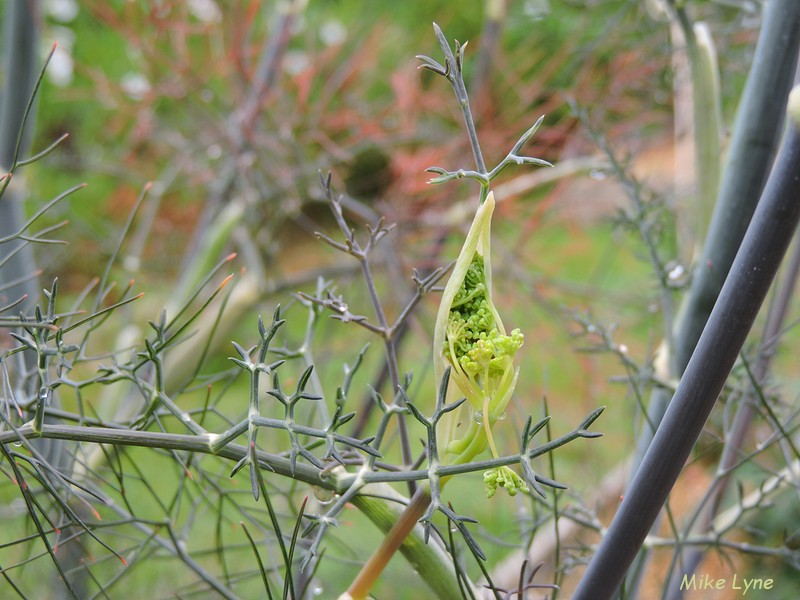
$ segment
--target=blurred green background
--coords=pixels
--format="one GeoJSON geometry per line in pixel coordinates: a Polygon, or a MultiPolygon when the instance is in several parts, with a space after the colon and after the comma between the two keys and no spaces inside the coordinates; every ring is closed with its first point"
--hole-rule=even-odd
{"type": "MultiPolygon", "coordinates": [[[[401,310],[412,267],[428,270],[454,259],[478,188],[468,182],[429,186],[425,167],[472,168],[472,158],[458,108],[446,81],[418,68],[417,53],[440,59],[430,23],[437,22],[449,38],[469,42],[465,70],[483,153],[493,166],[542,113],[546,121],[525,152],[563,166],[553,180],[525,180],[533,171],[509,168],[495,187],[505,191],[494,224],[496,294],[508,324],[525,332],[519,383],[509,419],[500,426],[505,450],[514,452],[525,415],[543,416],[545,398],[555,436],[570,429],[598,405],[608,407],[595,427],[605,438],[571,444],[555,453],[555,474],[546,460],[537,467],[570,487],[560,500],[566,505],[591,498],[607,474],[624,462],[636,442],[638,401],[624,357],[648,371],[663,333],[659,286],[640,239],[621,223],[629,202],[586,128],[590,123],[646,186],[659,214],[658,250],[681,263],[674,209],[691,194],[690,141],[680,125],[669,25],[653,3],[626,0],[388,1],[265,2],[52,0],[43,3],[42,56],[57,42],[38,102],[35,150],[67,132],[70,137],[50,156],[26,169],[30,213],[66,188],[85,180],[87,188],[46,214],[48,222],[70,221],[59,233],[70,245],[37,253],[45,282],[55,277],[72,299],[106,268],[143,186],[153,181],[152,194],[139,211],[110,277],[123,288],[131,278],[146,297],[128,315],[139,328],[158,315],[191,263],[211,217],[228,203],[241,202],[246,215],[217,258],[237,250],[231,273],[245,267],[273,286],[226,335],[247,347],[255,337],[255,314],[270,314],[276,303],[288,304],[287,346],[301,344],[305,315],[290,293],[313,290],[318,276],[333,277],[357,315],[370,311],[362,282],[341,256],[315,239],[313,232],[332,230],[317,174],[331,169],[336,187],[349,193],[366,212],[349,214],[357,228],[375,211],[397,225],[389,242],[395,263],[378,262],[378,284],[390,316],[401,310]],[[587,111],[589,122],[581,122],[569,102],[587,111]],[[300,11],[281,29],[291,8],[300,11]],[[613,334],[613,349],[600,335],[613,334]]],[[[176,519],[213,565],[220,544],[225,544],[231,562],[253,560],[233,511],[188,500],[173,487],[190,484],[175,477],[176,463],[147,449],[122,451],[126,463],[151,467],[125,494],[143,513],[158,496],[199,510],[176,519]]],[[[481,497],[479,475],[458,478],[445,490],[458,512],[479,518],[476,533],[494,566],[526,539],[537,508],[530,500],[481,497]]],[[[708,20],[719,55],[724,119],[731,122],[757,34],[757,18],[737,3],[694,2],[695,18],[708,20]]],[[[350,509],[328,539],[328,554],[319,571],[319,598],[336,597],[381,538],[373,525],[350,509]]],[[[323,389],[333,395],[343,368],[371,337],[350,324],[325,319],[318,329],[316,363],[323,389]]],[[[413,398],[422,402],[434,389],[429,347],[438,297],[423,301],[400,350],[401,369],[414,373],[413,398]]],[[[155,556],[139,562],[107,596],[115,598],[171,597],[192,579],[155,556]]],[[[419,589],[409,589],[409,567],[397,556],[374,594],[381,599],[419,598],[419,589]]],[[[707,454],[699,456],[681,495],[708,483],[721,423],[710,423],[707,454]]],[[[234,417],[246,411],[245,381],[239,379],[215,408],[234,417]]],[[[380,363],[381,351],[375,341],[354,384],[359,401],[380,363]]],[[[242,476],[231,481],[231,498],[259,515],[242,476]]],[[[288,500],[280,509],[290,516],[309,489],[276,484],[288,500]]],[[[775,368],[791,390],[800,390],[792,357],[782,357],[775,368]]],[[[205,365],[209,371],[227,368],[228,343],[205,365]]],[[[3,522],[5,539],[30,534],[29,525],[3,522]]],[[[605,525],[616,504],[607,498],[596,507],[605,525]]],[[[242,597],[257,597],[259,580],[242,583],[242,597]]],[[[740,567],[711,559],[712,567],[724,574],[740,567]]],[[[185,397],[201,406],[205,392],[199,388],[185,397]]],[[[262,437],[265,446],[280,450],[285,440],[262,437]]],[[[666,550],[652,570],[664,569],[670,553],[666,550]]],[[[99,338],[111,345],[117,330],[99,338]]],[[[682,497],[675,512],[692,505],[682,497]]],[[[167,512],[155,505],[154,520],[167,512]]]]}

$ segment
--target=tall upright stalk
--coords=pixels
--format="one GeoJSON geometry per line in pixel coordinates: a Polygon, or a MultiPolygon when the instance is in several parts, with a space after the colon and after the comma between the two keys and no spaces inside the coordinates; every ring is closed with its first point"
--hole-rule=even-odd
{"type": "MultiPolygon", "coordinates": [[[[792,122],[785,142],[730,272],[661,424],[608,530],[573,596],[575,600],[602,600],[614,594],[650,530],[694,445],[736,360],[786,251],[800,219],[800,177],[800,118],[792,122]]],[[[794,95],[800,103],[800,88],[794,95]]]]}
{"type": "MultiPolygon", "coordinates": [[[[788,310],[800,273],[800,237],[795,236],[793,249],[778,290],[772,298],[763,332],[760,350],[752,370],[752,380],[742,394],[730,430],[726,436],[721,455],[716,471],[717,475],[686,527],[686,535],[704,535],[709,533],[727,492],[734,478],[734,470],[743,453],[743,445],[757,414],[758,385],[765,381],[786,320],[788,310]]],[[[673,558],[673,572],[668,575],[664,597],[670,600],[679,600],[681,596],[680,582],[684,576],[691,577],[704,557],[707,548],[700,546],[691,546],[683,549],[677,546],[673,558]],[[680,570],[674,568],[677,564],[680,570]]]]}
{"type": "MultiPolygon", "coordinates": [[[[689,289],[682,302],[673,332],[673,344],[669,351],[672,376],[681,377],[714,305],[755,209],[781,136],[785,102],[792,84],[800,47],[800,4],[792,0],[774,0],[766,4],[763,23],[753,61],[732,132],[731,142],[720,185],[720,190],[702,252],[689,289]]],[[[665,390],[659,389],[653,393],[647,421],[657,427],[663,417],[669,397],[665,390]]],[[[644,428],[639,444],[642,457],[655,431],[649,426],[644,428]]]]}
{"type": "MultiPolygon", "coordinates": [[[[790,0],[772,0],[765,5],[762,26],[750,71],[738,109],[717,198],[702,251],[697,261],[689,289],[683,299],[667,344],[670,377],[676,379],[681,377],[704,328],[741,243],[768,175],[781,136],[785,103],[793,80],[800,46],[800,3],[790,0]]],[[[666,412],[670,399],[669,390],[657,386],[652,392],[645,422],[637,442],[633,473],[638,469],[666,412]]],[[[682,20],[684,32],[691,38],[691,28],[686,21],[685,9],[680,7],[675,10],[682,20]]],[[[645,563],[643,559],[638,562],[629,582],[633,587],[645,563]]],[[[696,106],[707,100],[695,98],[695,115],[699,114],[696,106]]],[[[710,142],[702,139],[699,147],[707,148],[710,142]]],[[[707,181],[703,186],[705,190],[712,189],[707,181]]],[[[694,89],[696,95],[706,88],[694,89]]]]}
{"type": "Polygon", "coordinates": [[[686,366],[714,305],[746,231],[769,173],[769,169],[781,138],[787,96],[792,85],[800,47],[800,4],[794,0],[772,0],[765,5],[762,26],[750,71],[733,127],[729,151],[723,171],[720,189],[701,257],[676,322],[672,363],[673,372],[679,376],[686,366]]]}
{"type": "MultiPolygon", "coordinates": [[[[345,600],[361,600],[365,598],[392,556],[412,533],[418,522],[423,521],[428,529],[433,515],[438,509],[458,523],[463,535],[468,536],[462,520],[440,501],[440,491],[450,477],[440,477],[439,468],[447,463],[462,464],[471,461],[489,446],[495,459],[498,454],[491,435],[491,425],[503,411],[513,392],[517,374],[512,365],[513,356],[521,343],[522,336],[518,329],[507,337],[501,321],[489,297],[491,288],[491,264],[489,238],[494,200],[489,188],[493,179],[509,164],[529,164],[552,166],[544,160],[520,155],[522,148],[532,137],[542,122],[542,117],[523,134],[506,157],[491,172],[487,169],[480,146],[462,70],[466,45],[456,42],[453,49],[439,26],[434,23],[434,32],[445,59],[443,65],[428,56],[419,56],[423,68],[445,77],[451,85],[462,113],[476,167],[475,171],[450,171],[433,166],[427,171],[439,174],[429,183],[441,183],[465,177],[477,180],[481,187],[477,212],[442,297],[434,335],[434,360],[436,377],[441,383],[436,411],[429,421],[410,403],[407,408],[428,428],[427,458],[430,474],[427,482],[415,491],[406,508],[387,533],[383,542],[367,561],[341,598],[345,600]],[[454,353],[450,358],[459,380],[459,393],[455,385],[448,387],[450,370],[444,373],[446,337],[452,334],[451,307],[456,305],[456,296],[471,276],[475,287],[462,302],[465,313],[460,333],[478,336],[476,323],[481,320],[489,331],[482,331],[486,364],[477,370],[483,374],[482,378],[471,372],[468,377],[454,353]],[[469,399],[477,403],[476,395],[484,400],[461,439],[455,440],[455,410],[462,402],[453,397],[463,392],[470,387],[469,399]],[[480,310],[493,316],[477,317],[465,308],[473,302],[478,303],[480,298],[485,298],[480,310]],[[502,378],[489,372],[489,359],[505,362],[502,378]],[[442,419],[442,463],[437,438],[437,424],[442,419]],[[455,444],[462,444],[458,451],[451,450],[455,444]],[[445,408],[445,398],[451,400],[445,408]],[[475,259],[480,267],[473,267],[475,259]]],[[[513,496],[520,489],[529,491],[524,482],[509,468],[504,467],[484,473],[484,482],[489,477],[495,487],[504,485],[513,496]]],[[[467,540],[475,556],[485,559],[481,550],[467,540]]],[[[456,342],[451,339],[449,347],[452,353],[456,342]]]]}
{"type": "MultiPolygon", "coordinates": [[[[33,134],[35,110],[29,111],[24,129],[23,120],[39,73],[37,53],[38,41],[36,14],[40,8],[38,2],[25,0],[10,0],[5,6],[2,55],[5,78],[2,82],[0,101],[0,172],[4,173],[11,170],[16,159],[27,154],[33,134]]],[[[0,282],[3,288],[2,293],[9,301],[14,301],[23,296],[27,298],[22,307],[23,311],[35,305],[38,294],[38,284],[32,246],[23,240],[14,240],[3,245],[2,254],[9,257],[0,270],[0,282]]],[[[5,191],[0,202],[0,238],[14,235],[21,229],[25,221],[21,186],[12,183],[5,191]]]]}
{"type": "MultiPolygon", "coordinates": [[[[35,125],[36,94],[42,77],[38,56],[41,3],[37,0],[9,0],[5,5],[2,56],[5,79],[2,83],[0,101],[0,173],[15,171],[21,161],[28,158],[35,125]]],[[[26,222],[23,187],[14,181],[22,177],[22,172],[14,172],[11,183],[0,196],[0,239],[6,240],[0,247],[0,294],[3,298],[0,305],[13,305],[18,313],[30,316],[40,300],[38,273],[32,245],[29,240],[18,237],[26,222]]],[[[15,357],[19,387],[25,399],[35,399],[37,420],[45,413],[45,404],[54,409],[59,407],[58,395],[52,391],[42,398],[40,383],[32,374],[41,373],[42,363],[34,350],[27,349],[15,357]]],[[[44,439],[35,441],[33,448],[62,474],[72,471],[72,454],[63,440],[44,439]]],[[[67,573],[84,558],[82,546],[76,543],[66,543],[58,555],[52,554],[59,571],[67,573]]],[[[81,569],[66,581],[59,580],[53,584],[53,598],[83,595],[85,578],[81,569]]],[[[54,484],[58,484],[59,477],[54,477],[54,484]]]]}

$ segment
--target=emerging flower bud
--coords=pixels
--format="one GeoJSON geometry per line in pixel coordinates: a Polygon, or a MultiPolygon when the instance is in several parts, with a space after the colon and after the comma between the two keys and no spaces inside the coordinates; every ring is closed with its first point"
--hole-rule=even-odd
{"type": "MultiPolygon", "coordinates": [[[[514,389],[518,371],[514,369],[513,358],[525,339],[517,328],[508,335],[491,297],[490,225],[495,202],[490,192],[485,202],[478,209],[441,301],[434,336],[434,355],[436,376],[439,381],[448,364],[452,367],[448,396],[457,389],[467,398],[471,414],[466,428],[458,433],[459,419],[464,417],[462,409],[446,416],[440,438],[446,444],[447,454],[444,460],[455,464],[468,462],[488,446],[494,457],[498,456],[492,435],[492,425],[503,416],[514,389]]],[[[494,470],[487,473],[497,473],[491,485],[487,479],[487,495],[492,496],[498,484],[515,493],[523,486],[505,484],[509,479],[507,466],[504,471],[494,470]]]]}

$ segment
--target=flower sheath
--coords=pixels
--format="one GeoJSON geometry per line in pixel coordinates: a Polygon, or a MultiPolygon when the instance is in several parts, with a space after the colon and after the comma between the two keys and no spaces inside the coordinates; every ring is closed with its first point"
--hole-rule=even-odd
{"type": "MultiPolygon", "coordinates": [[[[515,388],[518,370],[514,369],[513,358],[525,339],[518,328],[507,334],[492,299],[491,286],[490,225],[495,202],[492,192],[477,212],[442,298],[434,335],[434,346],[436,374],[440,378],[448,364],[452,367],[448,395],[453,395],[456,389],[468,399],[470,413],[466,430],[457,431],[464,414],[463,409],[449,415],[443,427],[442,436],[447,451],[445,461],[454,464],[468,462],[489,447],[494,457],[499,457],[492,434],[492,427],[496,421],[502,418],[515,388]]],[[[524,483],[505,466],[502,473],[497,468],[486,473],[487,495],[491,496],[498,485],[505,487],[513,495],[517,489],[528,491],[524,483]]]]}

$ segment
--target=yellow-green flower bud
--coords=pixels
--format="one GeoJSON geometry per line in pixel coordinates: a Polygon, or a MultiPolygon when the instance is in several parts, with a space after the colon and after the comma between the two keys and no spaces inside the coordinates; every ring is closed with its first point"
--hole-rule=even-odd
{"type": "Polygon", "coordinates": [[[519,490],[527,494],[530,490],[524,480],[508,466],[502,466],[485,472],[483,476],[486,489],[486,497],[491,498],[496,492],[498,487],[504,487],[510,496],[515,496],[519,490]]]}
{"type": "Polygon", "coordinates": [[[492,299],[491,284],[490,225],[495,202],[492,192],[477,212],[442,298],[434,334],[435,375],[440,380],[447,366],[452,366],[448,396],[459,392],[467,398],[470,414],[463,429],[456,431],[465,420],[464,409],[446,415],[440,436],[448,451],[445,462],[466,463],[489,446],[495,457],[497,453],[490,428],[503,414],[513,392],[517,374],[513,362],[514,356],[525,340],[518,328],[507,334],[492,299]]]}

